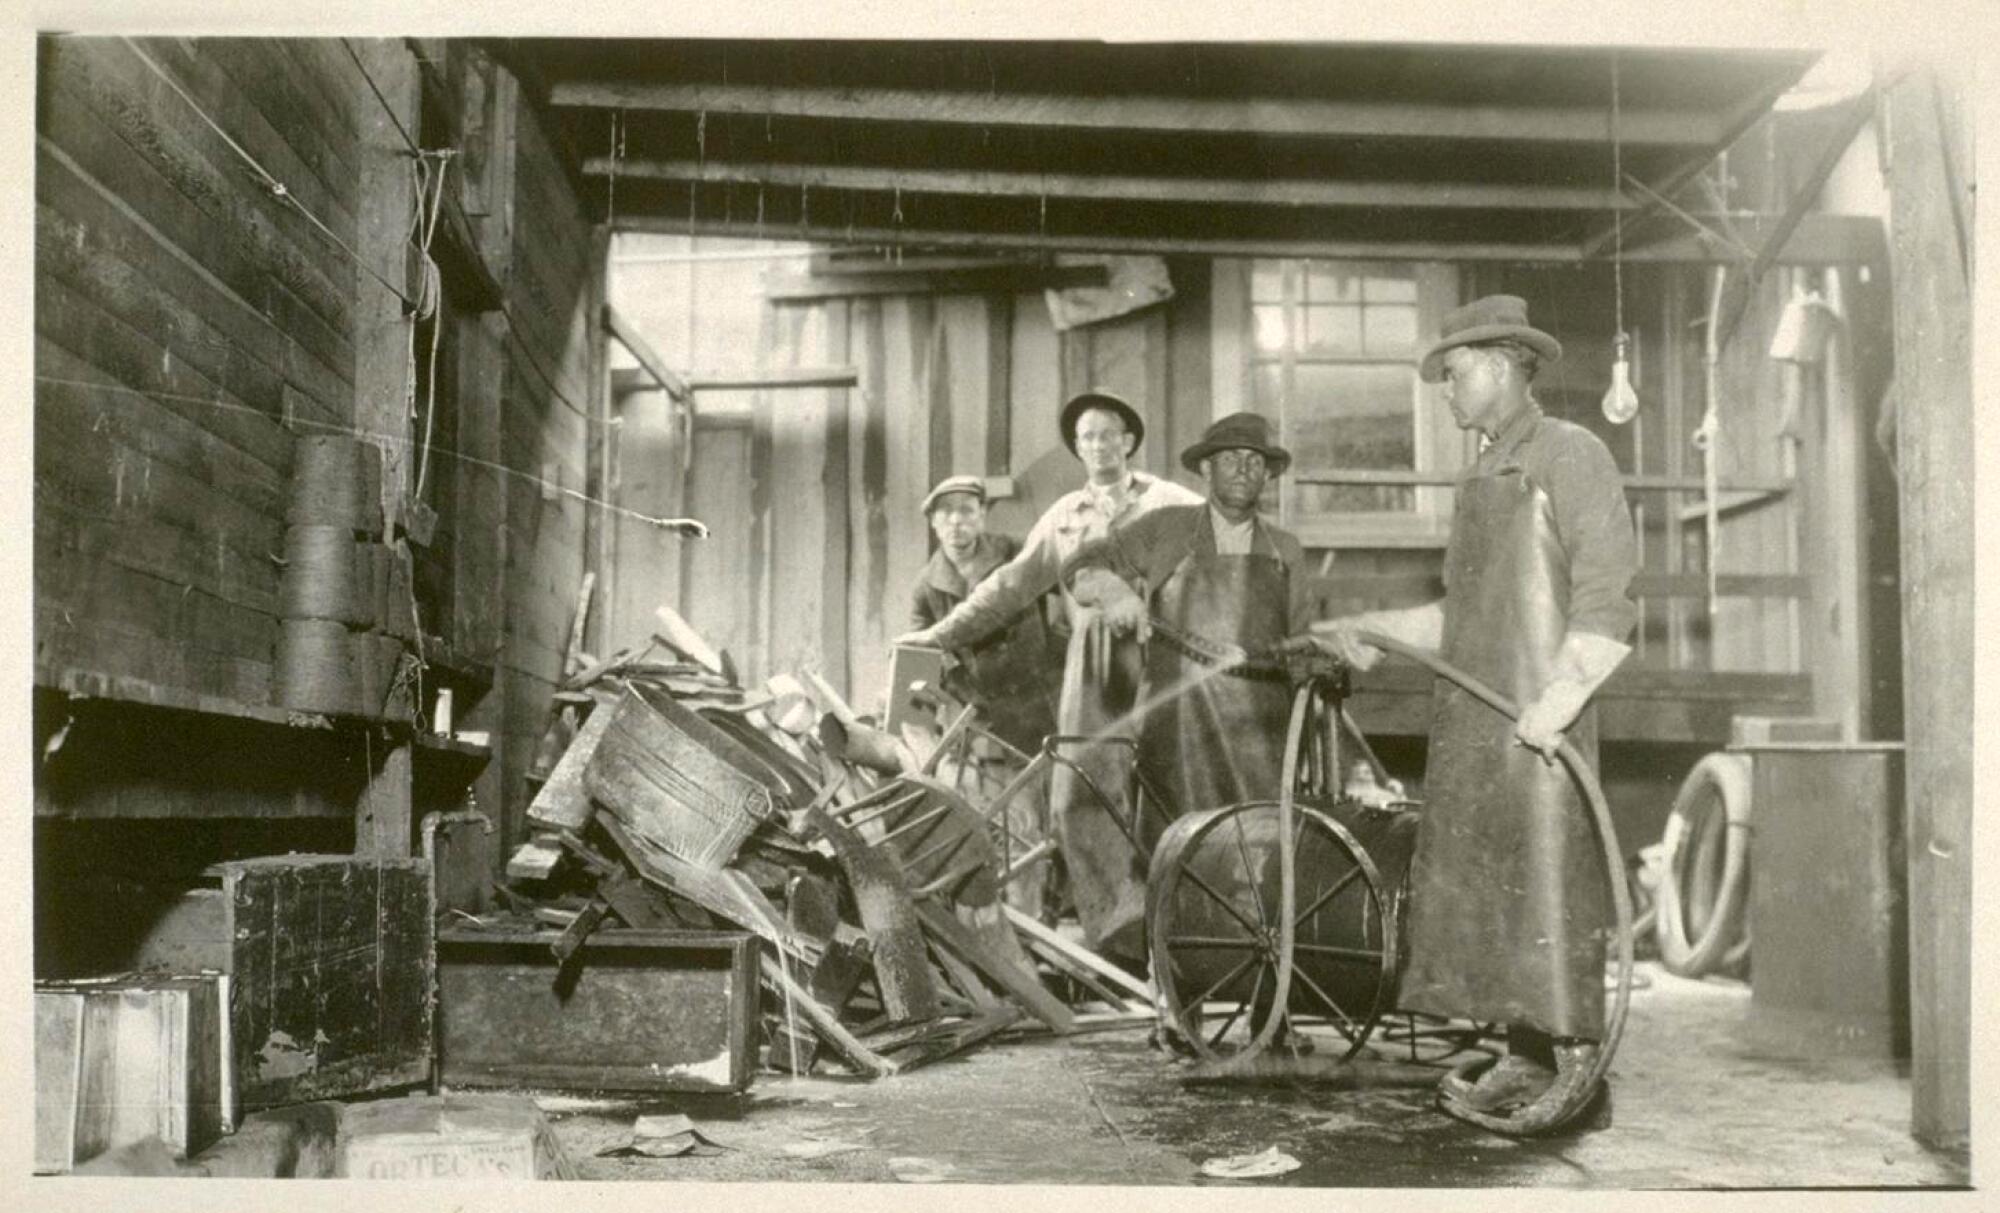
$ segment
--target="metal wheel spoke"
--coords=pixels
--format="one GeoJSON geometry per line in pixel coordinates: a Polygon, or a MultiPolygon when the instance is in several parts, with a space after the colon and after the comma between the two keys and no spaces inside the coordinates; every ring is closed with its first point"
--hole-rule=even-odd
{"type": "Polygon", "coordinates": [[[1345,1026],[1341,1030],[1351,1041],[1360,1030],[1360,1026],[1304,971],[1294,966],[1293,975],[1305,985],[1345,1026]]]}
{"type": "Polygon", "coordinates": [[[1256,939],[1207,936],[1168,937],[1167,944],[1170,949],[1178,946],[1238,950],[1260,946],[1256,939]]]}
{"type": "Polygon", "coordinates": [[[1243,824],[1243,814],[1239,812],[1232,815],[1237,851],[1243,863],[1245,882],[1251,893],[1260,928],[1268,929],[1270,918],[1264,910],[1258,885],[1257,874],[1249,852],[1243,824]]]}
{"type": "Polygon", "coordinates": [[[1316,898],[1310,906],[1294,919],[1294,928],[1306,921],[1356,878],[1363,875],[1363,869],[1357,865],[1316,898]]]}
{"type": "Polygon", "coordinates": [[[1295,951],[1330,957],[1335,960],[1353,963],[1364,963],[1380,966],[1386,957],[1383,952],[1343,947],[1336,945],[1309,943],[1295,940],[1294,947],[1295,951]]]}
{"type": "Polygon", "coordinates": [[[1221,907],[1246,930],[1254,933],[1260,930],[1258,924],[1252,922],[1241,913],[1230,900],[1219,893],[1183,861],[1180,870],[1181,876],[1191,881],[1221,907]]]}
{"type": "Polygon", "coordinates": [[[1260,992],[1268,966],[1259,967],[1250,996],[1232,1011],[1215,1034],[1208,1039],[1208,1047],[1213,1051],[1228,1031],[1243,1014],[1246,1009],[1254,1005],[1257,996],[1260,992]]]}
{"type": "Polygon", "coordinates": [[[1254,953],[1210,986],[1199,996],[1188,1003],[1184,1009],[1190,1009],[1199,1014],[1200,1009],[1214,993],[1234,980],[1259,959],[1254,953]]]}

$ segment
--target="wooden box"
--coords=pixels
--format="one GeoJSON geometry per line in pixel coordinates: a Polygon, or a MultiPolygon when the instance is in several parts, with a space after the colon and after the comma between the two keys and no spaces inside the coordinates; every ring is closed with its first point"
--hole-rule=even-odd
{"type": "Polygon", "coordinates": [[[200,1150],[226,1132],[232,1115],[225,1045],[227,1025],[221,1011],[229,981],[217,974],[197,977],[136,976],[44,984],[36,989],[36,1172],[64,1173],[102,1152],[156,1137],[182,1158],[200,1150]]]}
{"type": "Polygon", "coordinates": [[[428,864],[423,859],[382,859],[321,855],[285,855],[224,863],[209,869],[220,888],[196,889],[159,921],[138,950],[134,966],[185,972],[210,969],[231,975],[228,1023],[237,1105],[246,1110],[392,1088],[428,1081],[432,1049],[431,1003],[435,978],[433,892],[428,864]]]}
{"type": "Polygon", "coordinates": [[[1902,756],[1900,743],[1796,743],[1743,747],[1754,759],[1749,920],[1751,940],[1751,1035],[1762,1053],[1784,1056],[1907,1056],[1909,1045],[1908,959],[1902,756]]]}
{"type": "Polygon", "coordinates": [[[755,1066],[759,1008],[755,938],[748,933],[599,929],[560,976],[551,950],[556,931],[494,931],[453,928],[439,935],[439,996],[441,1075],[447,1085],[519,1085],[575,1089],[701,1091],[741,1091],[749,1086],[755,1066]]]}

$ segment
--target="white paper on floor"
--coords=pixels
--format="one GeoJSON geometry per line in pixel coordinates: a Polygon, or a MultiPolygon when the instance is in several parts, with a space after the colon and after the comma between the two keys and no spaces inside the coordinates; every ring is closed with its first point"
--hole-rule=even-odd
{"type": "Polygon", "coordinates": [[[897,1180],[907,1183],[936,1183],[948,1180],[953,1169],[950,1164],[932,1159],[917,1157],[896,1157],[888,1160],[888,1165],[897,1180]]]}
{"type": "Polygon", "coordinates": [[[628,1143],[598,1151],[598,1157],[617,1157],[639,1155],[651,1157],[707,1156],[721,1153],[730,1148],[708,1138],[699,1132],[690,1118],[684,1115],[642,1115],[634,1121],[632,1137],[628,1143]]]}
{"type": "Polygon", "coordinates": [[[1262,1152],[1211,1159],[1201,1165],[1201,1173],[1207,1177],[1230,1179],[1247,1179],[1264,1178],[1284,1174],[1297,1169],[1302,1165],[1299,1160],[1274,1146],[1262,1152]]]}
{"type": "Polygon", "coordinates": [[[864,1143],[834,1140],[813,1139],[785,1144],[783,1149],[787,1155],[804,1159],[817,1159],[841,1153],[856,1151],[868,1148],[864,1143]]]}

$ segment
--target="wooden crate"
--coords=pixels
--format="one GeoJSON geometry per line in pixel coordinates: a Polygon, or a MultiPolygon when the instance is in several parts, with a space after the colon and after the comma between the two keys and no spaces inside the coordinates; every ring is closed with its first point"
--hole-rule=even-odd
{"type": "Polygon", "coordinates": [[[339,855],[286,855],[223,863],[208,870],[220,887],[193,890],[157,924],[138,950],[134,967],[192,971],[209,968],[232,976],[228,1022],[237,1104],[246,1110],[393,1088],[428,1081],[432,1049],[431,1001],[435,985],[433,894],[429,865],[423,859],[378,859],[339,855]]]}
{"type": "Polygon", "coordinates": [[[335,1170],[339,1177],[393,1181],[577,1179],[574,1166],[534,1101],[518,1096],[452,1093],[439,1096],[416,1096],[343,1106],[335,1170]]]}
{"type": "Polygon", "coordinates": [[[440,1072],[447,1085],[523,1085],[612,1090],[735,1091],[748,1088],[755,1068],[759,999],[755,938],[747,933],[599,929],[559,977],[550,945],[560,936],[556,931],[493,931],[454,927],[439,935],[440,1072]]]}
{"type": "Polygon", "coordinates": [[[64,1173],[102,1152],[156,1137],[183,1158],[198,1151],[225,1133],[232,1115],[223,1009],[228,978],[212,974],[195,977],[134,976],[43,984],[36,989],[36,1172],[64,1173]]]}

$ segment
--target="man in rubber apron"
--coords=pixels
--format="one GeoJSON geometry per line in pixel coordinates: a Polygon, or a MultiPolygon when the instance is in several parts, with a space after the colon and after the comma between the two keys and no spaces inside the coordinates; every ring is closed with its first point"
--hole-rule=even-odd
{"type": "MultiPolygon", "coordinates": [[[[961,649],[1001,629],[1057,586],[1064,563],[1085,543],[1160,508],[1198,504],[1201,498],[1185,487],[1130,467],[1144,436],[1144,419],[1128,402],[1106,391],[1087,391],[1069,400],[1058,417],[1062,440],[1085,467],[1086,485],[1058,499],[1033,526],[1015,557],[974,586],[965,599],[934,625],[898,638],[895,643],[961,649]]],[[[1050,775],[1049,807],[1070,895],[1089,944],[1113,959],[1143,967],[1143,859],[1136,860],[1125,832],[1135,812],[1130,797],[1130,750],[1118,744],[1066,745],[1059,752],[1076,767],[1059,764],[1050,775]]],[[[1103,629],[1080,625],[1080,606],[1063,591],[1064,620],[1071,626],[1057,709],[1058,730],[1065,735],[1131,737],[1137,728],[1130,715],[1141,674],[1138,648],[1130,638],[1111,643],[1103,629]]]]}
{"type": "Polygon", "coordinates": [[[1079,603],[1100,608],[1101,625],[1116,633],[1136,635],[1145,645],[1144,704],[1138,758],[1143,787],[1158,800],[1159,811],[1137,822],[1136,869],[1139,879],[1166,824],[1187,813],[1277,795],[1291,696],[1276,650],[1309,619],[1304,578],[1294,575],[1303,553],[1297,538],[1259,518],[1256,507],[1268,479],[1286,470],[1291,456],[1271,441],[1267,420],[1241,412],[1218,421],[1180,457],[1184,466],[1202,476],[1208,489],[1207,503],[1161,509],[1115,527],[1106,538],[1084,545],[1065,567],[1065,579],[1079,603]]]}
{"type": "Polygon", "coordinates": [[[1523,705],[1516,724],[1443,679],[1436,684],[1424,796],[1410,878],[1406,965],[1398,1005],[1404,1010],[1508,1024],[1508,1055],[1468,1087],[1444,1089],[1444,1105],[1496,1117],[1526,1106],[1550,1087],[1558,1069],[1587,1068],[1604,1030],[1605,962],[1610,896],[1592,824],[1568,771],[1553,757],[1565,735],[1595,764],[1595,714],[1583,711],[1595,690],[1626,656],[1637,609],[1627,596],[1637,549],[1617,466],[1601,440],[1579,425],[1544,415],[1529,388],[1537,369],[1561,356],[1556,339],[1529,325],[1523,300],[1492,295],[1450,313],[1420,367],[1423,380],[1444,383],[1444,397],[1460,427],[1480,432],[1483,451],[1457,482],[1442,601],[1400,611],[1367,613],[1314,625],[1315,639],[1362,670],[1381,656],[1354,636],[1365,628],[1429,649],[1523,705]]]}

